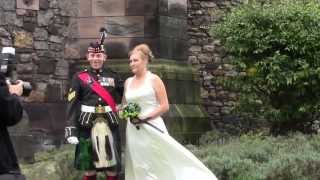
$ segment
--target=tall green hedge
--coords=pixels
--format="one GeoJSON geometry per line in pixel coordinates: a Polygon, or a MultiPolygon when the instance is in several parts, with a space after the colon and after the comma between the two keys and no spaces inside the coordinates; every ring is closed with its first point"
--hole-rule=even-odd
{"type": "Polygon", "coordinates": [[[274,3],[253,3],[240,6],[232,10],[221,23],[212,27],[211,31],[214,36],[220,38],[231,57],[232,63],[238,75],[225,80],[225,85],[239,92],[239,100],[236,111],[240,114],[255,118],[267,120],[272,122],[272,130],[277,133],[282,131],[293,130],[305,130],[308,124],[318,119],[320,104],[320,1],[314,1],[290,0],[282,1],[279,0],[274,3]]]}

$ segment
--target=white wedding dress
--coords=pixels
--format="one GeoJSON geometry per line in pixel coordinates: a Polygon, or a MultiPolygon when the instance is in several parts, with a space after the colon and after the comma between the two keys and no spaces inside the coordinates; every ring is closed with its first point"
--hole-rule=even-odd
{"type": "MultiPolygon", "coordinates": [[[[125,179],[128,180],[205,180],[215,180],[217,179],[213,173],[189,151],[180,144],[168,134],[166,127],[161,117],[157,117],[149,122],[164,132],[162,132],[146,124],[139,125],[139,129],[128,121],[127,125],[126,134],[125,168],[125,179]]],[[[139,104],[141,108],[141,116],[143,117],[153,110],[159,105],[156,98],[154,88],[153,90],[151,79],[152,74],[149,71],[142,86],[136,89],[130,89],[132,78],[129,78],[125,95],[126,101],[139,104]]]]}

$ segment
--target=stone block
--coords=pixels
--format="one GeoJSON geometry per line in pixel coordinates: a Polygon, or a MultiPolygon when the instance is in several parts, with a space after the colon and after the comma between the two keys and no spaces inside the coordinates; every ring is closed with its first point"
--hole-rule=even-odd
{"type": "Polygon", "coordinates": [[[172,39],[170,38],[162,38],[161,36],[159,46],[159,51],[161,55],[162,58],[171,59],[172,55],[172,48],[171,50],[172,39]]]}
{"type": "Polygon", "coordinates": [[[23,23],[24,29],[25,30],[29,32],[33,32],[32,33],[35,31],[36,25],[36,24],[28,22],[25,22],[23,23]]]}
{"type": "Polygon", "coordinates": [[[209,54],[200,54],[198,57],[199,61],[202,63],[208,63],[212,62],[212,56],[209,54]]]}
{"type": "Polygon", "coordinates": [[[39,65],[38,72],[36,73],[43,74],[50,74],[54,73],[56,66],[56,62],[54,60],[50,59],[42,59],[39,61],[39,65]]]}
{"type": "MultiPolygon", "coordinates": [[[[47,50],[37,50],[37,55],[40,57],[50,57],[50,52],[47,50]]],[[[41,60],[39,58],[37,61],[34,62],[37,63],[41,60]]]]}
{"type": "Polygon", "coordinates": [[[14,34],[14,43],[15,47],[20,48],[32,48],[33,46],[33,39],[32,34],[24,31],[16,31],[12,34],[14,34]]]}
{"type": "Polygon", "coordinates": [[[63,61],[58,61],[56,65],[55,74],[54,72],[55,77],[58,77],[60,79],[68,79],[69,71],[69,63],[66,61],[61,60],[63,61]]]}
{"type": "Polygon", "coordinates": [[[59,8],[59,1],[57,0],[50,0],[49,3],[49,7],[55,9],[59,8]]]}
{"type": "Polygon", "coordinates": [[[126,15],[144,15],[145,7],[145,2],[147,1],[143,0],[127,0],[126,3],[126,15]]]}
{"type": "Polygon", "coordinates": [[[46,93],[46,101],[49,102],[55,102],[62,101],[61,88],[59,84],[48,84],[48,87],[46,93]]]}
{"type": "Polygon", "coordinates": [[[48,48],[48,42],[46,41],[35,41],[34,44],[34,48],[37,50],[48,50],[49,46],[48,48]]]}
{"type": "Polygon", "coordinates": [[[37,24],[37,18],[34,16],[24,16],[23,18],[23,22],[26,23],[26,22],[31,23],[37,24]]]}
{"type": "Polygon", "coordinates": [[[65,26],[66,31],[65,31],[61,34],[65,37],[68,37],[68,39],[74,39],[79,38],[78,24],[77,19],[78,18],[69,18],[69,22],[67,26],[65,26]]]}
{"type": "Polygon", "coordinates": [[[48,38],[48,31],[44,28],[35,28],[35,30],[33,34],[35,40],[47,40],[48,38]]]}
{"type": "Polygon", "coordinates": [[[159,36],[159,18],[156,16],[145,16],[144,25],[144,36],[147,37],[154,37],[159,36]]]}
{"type": "Polygon", "coordinates": [[[38,25],[41,26],[45,26],[49,25],[50,20],[54,17],[54,14],[52,10],[48,10],[46,11],[39,11],[38,13],[37,22],[38,20],[38,25]]]}
{"type": "Polygon", "coordinates": [[[92,17],[88,18],[81,18],[77,19],[78,29],[79,34],[79,38],[98,38],[99,36],[99,31],[100,27],[102,27],[104,23],[104,18],[102,17],[92,17]]]}
{"type": "Polygon", "coordinates": [[[20,9],[28,9],[35,10],[39,10],[39,0],[16,0],[17,2],[17,8],[20,9]]]}
{"type": "Polygon", "coordinates": [[[179,17],[186,18],[187,16],[187,0],[168,0],[168,15],[172,17],[179,17]]]}
{"type": "Polygon", "coordinates": [[[108,17],[105,19],[104,26],[110,33],[111,37],[143,37],[144,35],[144,16],[124,16],[122,17],[108,17]]]}
{"type": "Polygon", "coordinates": [[[177,96],[180,96],[176,82],[173,80],[163,80],[165,84],[166,89],[168,97],[170,103],[174,104],[178,103],[177,98],[177,96]]]}
{"type": "Polygon", "coordinates": [[[202,107],[198,105],[194,104],[170,104],[170,111],[164,115],[165,122],[170,134],[181,143],[196,143],[201,135],[202,134],[210,129],[210,124],[208,119],[208,115],[207,115],[202,107]]]}
{"type": "MultiPolygon", "coordinates": [[[[43,131],[45,132],[53,132],[58,130],[62,130],[63,131],[65,124],[66,120],[65,119],[65,114],[66,104],[60,103],[51,103],[45,102],[47,103],[25,103],[24,106],[28,115],[29,115],[30,122],[30,126],[31,126],[35,129],[45,130],[43,131]]],[[[46,88],[50,89],[49,87],[46,88]]]]}
{"type": "Polygon", "coordinates": [[[50,41],[49,45],[49,49],[50,51],[61,52],[64,50],[64,45],[63,44],[55,43],[51,43],[50,41]]]}
{"type": "Polygon", "coordinates": [[[65,45],[64,54],[64,58],[69,59],[76,59],[80,58],[80,54],[79,47],[78,48],[76,43],[66,43],[65,45]]]}
{"type": "Polygon", "coordinates": [[[17,72],[20,74],[29,74],[33,72],[34,67],[33,63],[28,63],[26,64],[18,64],[17,67],[17,72]]]}
{"type": "Polygon", "coordinates": [[[160,36],[163,37],[168,37],[172,38],[183,39],[187,40],[187,28],[188,28],[187,24],[187,20],[185,19],[178,18],[165,16],[160,16],[159,21],[160,25],[160,36]]]}
{"type": "Polygon", "coordinates": [[[5,28],[1,27],[0,28],[0,37],[3,37],[10,38],[10,34],[5,28]]]}
{"type": "Polygon", "coordinates": [[[168,0],[159,0],[159,5],[158,10],[159,8],[159,14],[163,16],[167,16],[168,14],[168,0]]]}
{"type": "Polygon", "coordinates": [[[59,2],[59,6],[60,14],[63,16],[73,17],[77,17],[79,12],[78,10],[79,4],[79,0],[60,0],[59,2]]]}
{"type": "Polygon", "coordinates": [[[5,21],[5,15],[4,11],[0,11],[0,25],[5,25],[6,24],[5,21]]]}
{"type": "Polygon", "coordinates": [[[32,55],[30,54],[18,54],[17,57],[18,62],[24,63],[28,63],[32,61],[32,55]]]}
{"type": "Polygon", "coordinates": [[[178,105],[179,104],[185,104],[186,102],[185,103],[187,92],[187,90],[185,86],[185,82],[181,80],[177,80],[179,81],[176,81],[177,95],[175,98],[178,105]]]}
{"type": "Polygon", "coordinates": [[[49,4],[50,5],[48,0],[39,0],[39,8],[42,10],[46,10],[49,8],[49,4]]]}
{"type": "Polygon", "coordinates": [[[106,50],[108,54],[108,57],[112,59],[113,58],[128,58],[128,53],[130,49],[130,44],[132,40],[131,38],[124,38],[118,39],[114,38],[105,45],[106,50]]]}
{"type": "Polygon", "coordinates": [[[162,57],[170,59],[178,60],[187,61],[188,55],[188,45],[187,41],[177,39],[169,38],[162,38],[161,36],[160,41],[160,53],[162,57]]]}
{"type": "Polygon", "coordinates": [[[147,0],[149,1],[145,1],[145,15],[156,15],[158,14],[157,10],[158,12],[158,0],[147,0]]]}
{"type": "Polygon", "coordinates": [[[23,23],[23,22],[22,18],[17,18],[17,16],[15,12],[16,11],[12,11],[2,12],[0,10],[0,25],[14,25],[20,27],[22,27],[23,23]]]}
{"type": "Polygon", "coordinates": [[[67,33],[66,27],[60,24],[59,24],[52,22],[54,23],[52,23],[48,25],[48,30],[49,34],[54,35],[59,35],[63,34],[63,36],[66,31],[67,33]]]}
{"type": "Polygon", "coordinates": [[[51,35],[49,39],[50,42],[58,43],[62,43],[63,42],[63,38],[59,36],[57,36],[51,35]]]}
{"type": "Polygon", "coordinates": [[[4,38],[0,38],[0,42],[1,46],[12,46],[12,40],[10,39],[4,38]]]}
{"type": "Polygon", "coordinates": [[[124,16],[126,7],[125,0],[107,0],[109,1],[103,0],[92,0],[92,16],[124,16]]]}
{"type": "Polygon", "coordinates": [[[187,41],[183,40],[175,39],[173,41],[173,54],[172,58],[176,60],[187,61],[188,55],[187,48],[188,50],[188,45],[187,41]]]}
{"type": "Polygon", "coordinates": [[[147,0],[149,1],[141,0],[127,0],[126,5],[126,15],[153,15],[157,14],[157,8],[158,4],[157,0],[147,0]]]}
{"type": "Polygon", "coordinates": [[[193,82],[187,81],[183,81],[183,86],[185,90],[186,88],[185,95],[185,103],[188,104],[196,104],[196,96],[197,94],[195,93],[199,93],[198,88],[199,90],[200,85],[193,82]]]}
{"type": "Polygon", "coordinates": [[[90,8],[91,6],[92,1],[90,0],[79,0],[78,15],[78,17],[88,17],[92,15],[92,9],[90,8]]]}
{"type": "Polygon", "coordinates": [[[12,0],[7,1],[9,0],[5,1],[7,0],[1,0],[0,2],[0,6],[2,9],[0,10],[4,11],[2,10],[13,11],[15,10],[15,2],[16,1],[12,0]]]}
{"type": "MultiPolygon", "coordinates": [[[[50,53],[50,57],[52,57],[56,60],[59,61],[63,59],[64,55],[64,54],[62,50],[60,51],[55,52],[53,51],[48,52],[50,53]]],[[[60,47],[63,48],[63,46],[60,47]]]]}

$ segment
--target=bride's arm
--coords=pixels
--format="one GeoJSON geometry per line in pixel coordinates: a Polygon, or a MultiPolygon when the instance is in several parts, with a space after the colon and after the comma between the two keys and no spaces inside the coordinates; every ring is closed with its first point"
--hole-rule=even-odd
{"type": "Polygon", "coordinates": [[[159,103],[159,106],[153,111],[149,114],[147,115],[145,119],[152,119],[162,115],[164,113],[168,111],[169,110],[169,106],[168,99],[164,83],[163,82],[157,75],[153,75],[153,79],[152,83],[153,88],[155,91],[156,97],[159,103]]]}

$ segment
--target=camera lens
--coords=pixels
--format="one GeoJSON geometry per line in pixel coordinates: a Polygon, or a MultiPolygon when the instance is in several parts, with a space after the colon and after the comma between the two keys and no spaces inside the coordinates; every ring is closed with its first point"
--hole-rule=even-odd
{"type": "Polygon", "coordinates": [[[23,92],[22,96],[29,96],[32,90],[32,86],[30,82],[23,82],[23,92]]]}

